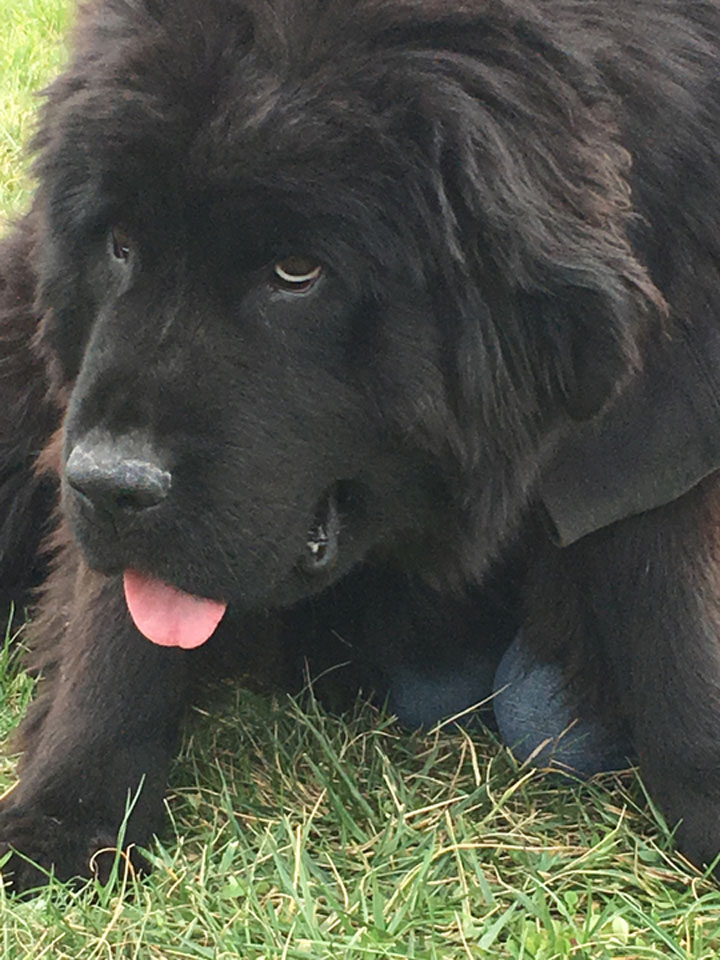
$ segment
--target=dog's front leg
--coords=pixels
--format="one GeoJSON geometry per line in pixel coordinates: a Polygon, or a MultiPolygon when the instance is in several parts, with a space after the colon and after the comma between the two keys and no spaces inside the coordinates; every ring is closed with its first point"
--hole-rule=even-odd
{"type": "MultiPolygon", "coordinates": [[[[179,719],[187,699],[188,653],[156,647],[137,632],[126,610],[119,578],[104,578],[90,572],[77,561],[77,569],[65,562],[51,579],[36,627],[38,664],[43,675],[39,697],[20,729],[20,745],[24,752],[19,769],[19,783],[0,803],[0,852],[12,848],[63,878],[90,873],[90,857],[102,848],[114,847],[130,798],[135,800],[124,837],[124,844],[146,843],[158,825],[169,763],[176,743],[179,719]]],[[[3,871],[20,891],[42,881],[42,874],[15,853],[3,871]]],[[[112,858],[98,860],[101,875],[112,858]]]]}
{"type": "Polygon", "coordinates": [[[539,654],[556,654],[572,674],[586,678],[573,688],[582,692],[577,711],[604,712],[608,723],[620,717],[630,727],[643,778],[672,828],[677,824],[678,846],[695,864],[708,864],[720,853],[720,524],[720,495],[717,478],[712,477],[674,503],[615,524],[564,549],[550,548],[533,573],[526,638],[539,654]]]}

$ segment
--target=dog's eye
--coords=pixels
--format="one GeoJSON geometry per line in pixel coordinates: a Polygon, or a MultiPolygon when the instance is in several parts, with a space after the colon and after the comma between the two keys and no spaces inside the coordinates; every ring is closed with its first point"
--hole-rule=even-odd
{"type": "Polygon", "coordinates": [[[131,250],[131,241],[128,232],[123,228],[117,225],[112,227],[111,232],[112,253],[117,260],[124,261],[128,261],[131,250]]]}
{"type": "Polygon", "coordinates": [[[273,267],[275,284],[287,291],[298,293],[307,291],[312,287],[322,274],[322,267],[317,262],[303,256],[292,256],[276,262],[273,267]]]}

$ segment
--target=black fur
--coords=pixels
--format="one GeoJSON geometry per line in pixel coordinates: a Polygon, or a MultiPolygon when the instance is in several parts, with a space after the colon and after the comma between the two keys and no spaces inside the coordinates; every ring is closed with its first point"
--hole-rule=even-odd
{"type": "MultiPolygon", "coordinates": [[[[53,560],[35,624],[35,667],[44,672],[43,691],[23,726],[20,783],[1,805],[0,837],[64,876],[87,872],[90,853],[114,837],[128,794],[146,779],[125,840],[144,844],[158,825],[166,771],[191,683],[223,652],[258,662],[266,649],[256,635],[269,629],[297,662],[307,650],[320,668],[335,656],[325,639],[336,632],[354,643],[358,681],[397,661],[426,663],[452,649],[449,638],[501,650],[519,618],[513,590],[522,569],[525,633],[540,656],[559,656],[609,716],[631,726],[644,775],[691,858],[706,863],[720,850],[719,488],[712,477],[671,505],[630,518],[561,551],[545,534],[537,492],[544,467],[581,422],[605,410],[655,349],[673,363],[673,345],[714,309],[720,294],[720,98],[716,79],[720,37],[720,3],[673,0],[468,0],[95,0],[82,8],[71,65],[48,91],[36,141],[38,188],[31,211],[2,248],[2,359],[0,439],[2,582],[14,596],[33,579],[32,554],[58,477],[62,504],[48,542],[53,560]],[[92,515],[63,477],[66,458],[86,438],[138,435],[173,475],[169,498],[128,520],[92,515]],[[191,653],[154,647],[134,629],[123,600],[121,572],[138,568],[188,592],[229,602],[228,613],[208,645],[191,653]],[[340,511],[337,562],[312,574],[301,561],[315,516],[330,492],[340,511]],[[323,264],[321,280],[301,296],[278,287],[272,264],[294,254],[323,264]],[[434,627],[420,637],[427,609],[435,610],[434,627]]],[[[18,888],[37,878],[22,860],[10,862],[18,888]]]]}

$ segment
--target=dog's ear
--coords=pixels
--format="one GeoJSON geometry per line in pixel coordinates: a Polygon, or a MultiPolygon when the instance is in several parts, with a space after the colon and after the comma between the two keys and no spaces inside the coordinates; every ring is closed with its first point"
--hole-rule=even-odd
{"type": "Polygon", "coordinates": [[[628,180],[631,160],[620,141],[612,101],[588,65],[544,41],[544,47],[516,33],[494,38],[493,54],[459,56],[456,50],[438,53],[426,70],[435,72],[435,83],[416,83],[415,143],[420,145],[433,176],[429,189],[435,209],[435,227],[427,235],[436,242],[436,259],[447,258],[448,289],[465,287],[468,311],[480,300],[489,306],[484,322],[490,322],[499,360],[516,369],[509,376],[534,376],[541,395],[549,393],[575,419],[587,419],[598,412],[640,362],[642,341],[665,310],[664,301],[633,249],[629,233],[635,223],[628,180]]]}

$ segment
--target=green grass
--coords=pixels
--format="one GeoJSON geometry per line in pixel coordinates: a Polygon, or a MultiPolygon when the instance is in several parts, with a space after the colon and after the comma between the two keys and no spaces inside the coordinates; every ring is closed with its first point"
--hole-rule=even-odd
{"type": "MultiPolygon", "coordinates": [[[[95,960],[114,958],[287,960],[291,958],[466,960],[492,957],[525,960],[684,958],[714,960],[720,953],[720,891],[674,853],[671,835],[649,806],[635,773],[584,784],[518,767],[510,754],[488,735],[470,736],[450,726],[425,736],[404,734],[390,719],[359,703],[352,717],[331,718],[309,697],[301,703],[260,697],[227,684],[213,693],[212,708],[195,710],[170,782],[166,827],[151,851],[155,872],[141,883],[122,869],[106,889],[92,883],[77,891],[53,882],[37,899],[20,903],[0,893],[0,959],[5,960],[95,960]]],[[[21,146],[31,128],[32,89],[44,83],[63,56],[59,36],[69,5],[58,0],[8,0],[0,13],[2,95],[0,99],[0,210],[19,213],[28,196],[21,146]]],[[[33,684],[19,669],[22,634],[0,648],[0,738],[17,723],[32,695],[33,684]]],[[[0,791],[12,783],[13,758],[0,761],[0,791]]]]}
{"type": "MultiPolygon", "coordinates": [[[[215,692],[213,710],[195,712],[172,776],[167,826],[151,853],[156,871],[141,883],[121,872],[111,887],[90,886],[76,893],[54,884],[40,898],[26,904],[0,899],[0,957],[9,958],[157,957],[169,958],[407,958],[447,960],[493,957],[542,960],[554,958],[716,957],[720,949],[720,893],[671,851],[671,837],[654,819],[632,774],[583,784],[521,768],[489,736],[472,738],[451,728],[427,736],[409,735],[364,704],[342,720],[327,715],[310,697],[303,705],[259,697],[228,685],[215,692]]],[[[27,700],[28,682],[9,659],[5,664],[6,712],[15,717],[27,700]]]]}
{"type": "Polygon", "coordinates": [[[47,83],[64,59],[65,53],[62,42],[68,22],[71,4],[56,0],[0,0],[0,115],[0,222],[21,207],[29,195],[30,183],[27,173],[27,163],[23,161],[23,148],[32,132],[33,114],[37,102],[34,94],[47,83]]]}

